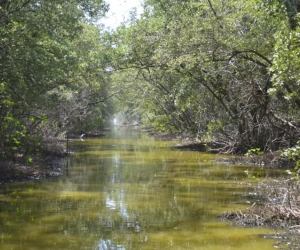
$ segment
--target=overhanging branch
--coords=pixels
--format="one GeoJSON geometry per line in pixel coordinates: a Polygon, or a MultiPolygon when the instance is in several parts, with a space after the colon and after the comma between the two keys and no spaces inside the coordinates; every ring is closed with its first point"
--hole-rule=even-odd
{"type": "Polygon", "coordinates": [[[251,61],[261,66],[266,68],[272,65],[272,62],[266,57],[260,53],[255,50],[241,50],[243,51],[234,50],[231,56],[228,60],[229,61],[230,61],[235,57],[241,54],[244,59],[251,61]],[[250,54],[248,53],[253,54],[264,60],[267,64],[265,64],[257,59],[256,59],[249,55],[250,54]]]}

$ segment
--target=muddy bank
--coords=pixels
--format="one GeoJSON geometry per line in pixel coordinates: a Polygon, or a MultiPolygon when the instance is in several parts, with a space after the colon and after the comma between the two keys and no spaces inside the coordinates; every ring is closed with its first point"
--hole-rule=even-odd
{"type": "Polygon", "coordinates": [[[186,150],[197,151],[204,152],[217,153],[213,150],[214,146],[213,143],[209,143],[191,142],[185,141],[184,144],[173,146],[172,145],[171,149],[182,150],[186,150]]]}

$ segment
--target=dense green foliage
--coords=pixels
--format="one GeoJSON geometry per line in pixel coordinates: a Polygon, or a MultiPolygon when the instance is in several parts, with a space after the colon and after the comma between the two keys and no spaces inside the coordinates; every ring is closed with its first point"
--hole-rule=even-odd
{"type": "Polygon", "coordinates": [[[153,126],[160,131],[176,134],[189,134],[201,141],[215,141],[222,152],[246,152],[252,149],[271,151],[296,145],[299,138],[300,110],[300,49],[299,45],[300,35],[300,3],[296,0],[261,0],[223,1],[209,0],[203,1],[145,0],[143,14],[138,20],[132,12],[131,19],[115,31],[105,32],[95,24],[109,8],[102,0],[43,1],[33,0],[0,0],[0,67],[0,157],[13,157],[18,153],[24,155],[35,152],[43,137],[55,136],[70,131],[89,131],[101,128],[115,107],[145,124],[153,126]]]}
{"type": "Polygon", "coordinates": [[[108,62],[105,45],[101,40],[104,35],[96,26],[92,25],[92,21],[102,17],[107,9],[102,0],[42,1],[34,0],[0,0],[0,7],[0,125],[0,158],[6,157],[12,158],[17,154],[25,155],[39,150],[39,146],[42,138],[56,136],[69,130],[82,130],[101,127],[104,122],[105,113],[110,109],[111,104],[103,102],[108,98],[108,77],[105,72],[108,62]]]}
{"type": "Polygon", "coordinates": [[[119,100],[122,107],[126,106],[142,116],[143,123],[148,121],[159,130],[174,133],[188,132],[201,140],[215,140],[224,152],[247,152],[248,149],[255,148],[266,151],[294,145],[299,138],[300,107],[299,90],[300,85],[299,66],[299,56],[300,26],[298,22],[300,7],[299,1],[264,0],[222,1],[197,1],[145,0],[144,12],[140,20],[133,20],[129,26],[119,28],[115,35],[116,59],[114,67],[116,72],[114,77],[116,88],[122,88],[122,95],[119,100]]]}

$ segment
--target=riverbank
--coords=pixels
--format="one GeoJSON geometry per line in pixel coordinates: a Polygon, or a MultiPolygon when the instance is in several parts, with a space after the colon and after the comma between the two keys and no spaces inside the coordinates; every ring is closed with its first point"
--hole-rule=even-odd
{"type": "Polygon", "coordinates": [[[228,153],[224,151],[222,147],[220,149],[220,143],[212,142],[200,142],[196,140],[192,137],[184,133],[180,135],[174,135],[166,133],[162,133],[154,132],[153,129],[143,129],[143,131],[153,138],[165,140],[177,140],[179,141],[178,145],[170,147],[175,150],[186,150],[204,152],[217,154],[230,155],[234,157],[224,160],[228,163],[248,165],[254,165],[263,166],[265,165],[277,168],[286,169],[293,169],[295,162],[281,156],[281,150],[259,154],[255,154],[255,152],[251,154],[238,154],[228,153]]]}
{"type": "Polygon", "coordinates": [[[88,132],[81,134],[67,134],[67,140],[64,138],[48,138],[43,141],[43,145],[38,155],[30,156],[24,156],[20,154],[16,154],[14,160],[5,159],[0,162],[0,183],[20,181],[36,180],[38,179],[45,178],[62,175],[64,170],[67,163],[68,147],[67,149],[69,140],[75,139],[94,138],[100,138],[106,135],[103,133],[97,133],[88,132]],[[30,161],[27,160],[30,158],[30,161]]]}
{"type": "Polygon", "coordinates": [[[0,184],[8,182],[25,181],[36,180],[49,177],[62,175],[64,170],[67,163],[67,159],[66,142],[60,139],[52,139],[44,142],[44,146],[41,150],[40,154],[34,156],[26,157],[20,155],[16,155],[14,160],[9,160],[7,159],[0,162],[0,169],[1,173],[0,178],[0,184]],[[27,159],[30,158],[30,160],[27,159]]]}
{"type": "Polygon", "coordinates": [[[219,215],[221,219],[230,223],[235,226],[252,227],[266,227],[274,229],[274,231],[280,231],[280,233],[274,235],[278,241],[276,248],[283,249],[300,249],[300,184],[299,180],[291,178],[281,178],[271,181],[265,181],[258,183],[253,194],[254,194],[254,202],[249,207],[249,208],[243,211],[232,211],[219,215]]]}
{"type": "Polygon", "coordinates": [[[36,180],[49,177],[62,175],[66,164],[66,160],[65,157],[51,156],[44,156],[40,157],[34,158],[32,163],[27,163],[23,160],[15,161],[17,162],[7,161],[1,163],[1,172],[0,183],[21,181],[25,181],[36,180]]]}

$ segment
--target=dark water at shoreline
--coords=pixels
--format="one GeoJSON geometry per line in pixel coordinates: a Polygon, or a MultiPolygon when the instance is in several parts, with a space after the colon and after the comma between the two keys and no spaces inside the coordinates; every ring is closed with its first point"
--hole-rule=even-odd
{"type": "Polygon", "coordinates": [[[217,218],[217,214],[249,207],[253,202],[250,198],[257,179],[249,179],[245,173],[250,171],[255,177],[270,178],[278,174],[273,169],[220,164],[216,161],[220,156],[195,152],[170,150],[169,146],[177,142],[155,140],[147,137],[137,130],[119,129],[104,138],[73,141],[69,147],[76,152],[69,160],[65,175],[44,180],[20,183],[4,184],[0,186],[0,249],[132,249],[240,249],[274,249],[275,240],[265,239],[259,235],[276,233],[270,229],[233,227],[217,218]]]}

